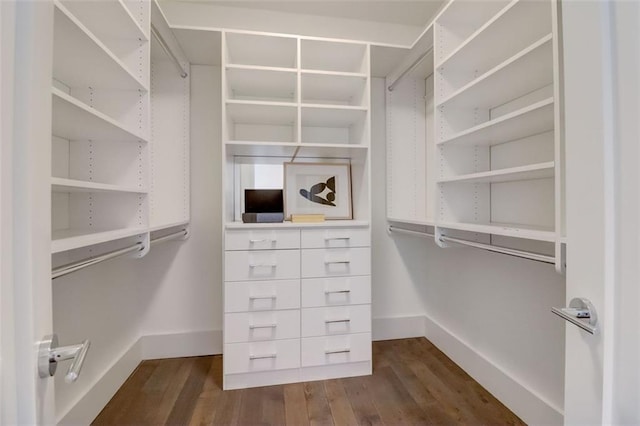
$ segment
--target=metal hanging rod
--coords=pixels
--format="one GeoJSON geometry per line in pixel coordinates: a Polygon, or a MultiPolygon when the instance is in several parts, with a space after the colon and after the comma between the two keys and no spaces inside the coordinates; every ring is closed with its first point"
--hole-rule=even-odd
{"type": "Polygon", "coordinates": [[[414,69],[433,51],[433,47],[431,47],[417,58],[414,62],[399,75],[387,88],[389,91],[393,91],[396,85],[408,74],[414,69]]]}
{"type": "MultiPolygon", "coordinates": [[[[133,252],[143,251],[146,248],[142,242],[138,242],[128,247],[108,252],[98,256],[64,265],[61,266],[52,270],[52,279],[54,279],[102,262],[133,252]]],[[[156,238],[151,240],[151,245],[161,242],[183,237],[187,235],[188,231],[184,228],[183,230],[164,236],[156,238]]]]}
{"type": "Polygon", "coordinates": [[[434,234],[433,234],[426,232],[415,231],[397,227],[391,225],[388,227],[388,231],[391,232],[403,233],[409,235],[413,235],[415,236],[428,238],[429,237],[434,237],[434,234]]]}
{"type": "MultiPolygon", "coordinates": [[[[439,238],[441,242],[449,242],[494,252],[546,263],[555,264],[555,257],[519,250],[502,247],[455,238],[449,237],[443,235],[439,238]]],[[[409,230],[392,226],[388,227],[389,232],[396,232],[423,237],[435,237],[431,233],[409,230]]]]}
{"type": "Polygon", "coordinates": [[[441,236],[439,241],[448,242],[464,245],[489,251],[523,258],[545,263],[555,264],[555,258],[550,256],[530,252],[496,246],[488,244],[479,243],[455,238],[445,236],[441,236]]]}
{"type": "Polygon", "coordinates": [[[179,71],[181,77],[185,78],[189,75],[182,66],[178,59],[173,53],[164,39],[161,35],[157,30],[153,24],[151,24],[151,32],[165,52],[172,60],[179,71]]]}

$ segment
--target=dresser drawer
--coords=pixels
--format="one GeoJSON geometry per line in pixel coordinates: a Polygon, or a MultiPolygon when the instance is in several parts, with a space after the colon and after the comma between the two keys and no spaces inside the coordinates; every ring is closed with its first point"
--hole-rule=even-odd
{"type": "Polygon", "coordinates": [[[225,344],[223,361],[225,374],[230,374],[263,371],[269,371],[296,368],[300,368],[300,339],[293,339],[289,340],[281,340],[258,342],[225,344]]]}
{"type": "Polygon", "coordinates": [[[294,309],[300,307],[300,281],[296,280],[251,281],[237,282],[225,282],[224,307],[225,312],[240,312],[287,309],[294,309]]]}
{"type": "Polygon", "coordinates": [[[225,314],[224,333],[225,343],[249,342],[256,341],[300,338],[300,310],[286,310],[284,311],[270,311],[243,313],[233,313],[225,314]]]}
{"type": "Polygon", "coordinates": [[[301,341],[302,365],[304,367],[367,361],[371,360],[371,333],[363,333],[361,334],[354,334],[335,336],[304,338],[301,341]]]}
{"type": "Polygon", "coordinates": [[[302,307],[316,307],[346,305],[367,304],[371,302],[371,276],[343,277],[318,278],[304,279],[301,281],[302,307]]]}
{"type": "Polygon", "coordinates": [[[370,232],[368,227],[365,228],[344,228],[322,229],[305,229],[301,230],[301,248],[334,248],[357,247],[370,247],[370,232]]]}
{"type": "Polygon", "coordinates": [[[229,251],[225,252],[225,281],[238,281],[272,279],[294,279],[300,277],[300,250],[257,250],[255,251],[229,251]]]}
{"type": "Polygon", "coordinates": [[[321,336],[339,334],[362,333],[371,331],[371,314],[370,305],[357,305],[353,306],[346,306],[315,308],[308,308],[302,309],[302,322],[301,335],[304,337],[321,336]]]}
{"type": "Polygon", "coordinates": [[[229,230],[225,231],[225,250],[262,250],[285,249],[293,249],[300,248],[300,231],[297,229],[283,229],[279,230],[259,229],[252,229],[250,230],[229,230]]]}
{"type": "Polygon", "coordinates": [[[370,275],[370,248],[336,248],[332,249],[302,249],[301,274],[303,278],[309,278],[339,276],[364,275],[370,275]]]}

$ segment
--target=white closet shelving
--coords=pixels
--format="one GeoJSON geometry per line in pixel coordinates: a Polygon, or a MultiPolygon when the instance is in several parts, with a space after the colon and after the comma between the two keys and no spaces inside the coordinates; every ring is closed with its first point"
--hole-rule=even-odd
{"type": "MultiPolygon", "coordinates": [[[[423,34],[422,52],[433,46],[433,64],[430,70],[412,72],[387,95],[388,180],[388,219],[393,222],[434,226],[438,245],[448,246],[439,239],[444,234],[487,243],[495,236],[512,238],[499,240],[499,244],[521,249],[541,247],[555,256],[557,270],[562,271],[561,246],[564,234],[563,215],[563,147],[561,139],[557,14],[557,2],[527,0],[466,2],[454,0],[436,17],[432,27],[423,34]],[[411,187],[416,180],[426,183],[425,188],[411,187]]],[[[404,64],[387,78],[390,83],[408,65],[404,64]]],[[[418,54],[412,51],[407,62],[418,54]]]]}

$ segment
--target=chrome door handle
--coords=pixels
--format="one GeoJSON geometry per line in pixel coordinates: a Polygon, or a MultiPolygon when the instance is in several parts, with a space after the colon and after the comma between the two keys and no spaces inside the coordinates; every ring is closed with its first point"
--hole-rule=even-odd
{"type": "Polygon", "coordinates": [[[552,307],[551,310],[553,313],[575,325],[587,332],[591,334],[594,334],[598,331],[597,324],[598,319],[596,310],[592,303],[587,298],[573,298],[570,303],[568,308],[558,308],[552,307]]]}
{"type": "Polygon", "coordinates": [[[76,381],[79,376],[90,347],[90,340],[85,340],[80,344],[59,347],[57,334],[47,336],[41,341],[39,346],[38,363],[39,377],[44,378],[54,376],[59,362],[71,359],[73,360],[65,377],[66,383],[72,383],[76,381]]]}

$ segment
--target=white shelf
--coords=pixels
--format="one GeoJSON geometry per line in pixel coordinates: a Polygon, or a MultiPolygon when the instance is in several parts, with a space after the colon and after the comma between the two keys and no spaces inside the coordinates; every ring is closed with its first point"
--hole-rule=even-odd
{"type": "Polygon", "coordinates": [[[354,106],[343,106],[316,104],[302,104],[302,126],[317,127],[333,127],[346,128],[358,124],[365,119],[368,110],[364,107],[354,106]]]}
{"type": "Polygon", "coordinates": [[[254,100],[284,102],[292,103],[297,102],[296,90],[297,84],[297,73],[293,72],[270,69],[258,69],[247,67],[227,67],[226,73],[227,87],[227,98],[231,100],[254,100]]]}
{"type": "Polygon", "coordinates": [[[149,228],[149,232],[154,232],[177,227],[184,226],[189,224],[189,220],[183,220],[185,221],[180,221],[172,223],[166,224],[154,225],[149,228]]]}
{"type": "Polygon", "coordinates": [[[139,188],[127,187],[123,186],[76,180],[63,178],[53,177],[51,179],[52,191],[55,192],[69,193],[78,192],[92,193],[99,192],[124,193],[131,193],[146,194],[147,191],[139,188]]]}
{"type": "Polygon", "coordinates": [[[334,76],[337,77],[344,77],[361,78],[365,79],[368,77],[368,73],[356,72],[331,71],[322,70],[300,69],[302,75],[334,76]]]}
{"type": "Polygon", "coordinates": [[[301,68],[307,70],[327,71],[357,73],[362,73],[368,71],[367,45],[363,43],[353,43],[303,39],[301,41],[301,68]]]}
{"type": "Polygon", "coordinates": [[[327,74],[323,73],[307,73],[301,75],[301,94],[302,102],[306,104],[320,104],[343,105],[358,106],[362,107],[366,102],[367,98],[366,90],[367,86],[367,81],[366,76],[361,75],[355,76],[336,73],[327,74]]]}
{"type": "Polygon", "coordinates": [[[104,114],[94,109],[56,88],[52,88],[52,129],[53,135],[70,140],[90,140],[117,141],[128,141],[135,142],[148,140],[144,136],[126,128],[121,124],[104,114]]]}
{"type": "Polygon", "coordinates": [[[122,0],[94,1],[61,0],[61,2],[69,11],[89,28],[91,32],[104,41],[108,39],[119,40],[125,39],[132,40],[140,40],[147,41],[148,37],[122,0]]]}
{"type": "Polygon", "coordinates": [[[437,68],[476,70],[485,70],[511,56],[518,50],[523,48],[551,32],[551,12],[550,3],[545,1],[514,1],[503,9],[474,33],[437,65],[437,68]]]}
{"type": "Polygon", "coordinates": [[[456,134],[438,143],[439,144],[481,146],[490,146],[519,139],[553,130],[554,126],[554,98],[549,98],[515,111],[456,134]]]}
{"type": "Polygon", "coordinates": [[[234,123],[251,124],[280,125],[295,125],[297,118],[297,105],[292,103],[257,101],[236,101],[228,100],[226,104],[227,115],[234,123]]]}
{"type": "Polygon", "coordinates": [[[141,82],[141,76],[135,76],[111,51],[59,2],[55,2],[54,42],[53,77],[69,87],[104,89],[141,90],[146,91],[149,89],[141,82]]]}
{"type": "Polygon", "coordinates": [[[124,229],[109,230],[89,229],[69,229],[53,231],[52,238],[51,252],[52,254],[94,245],[125,238],[147,233],[149,231],[145,228],[126,228],[124,229]]]}
{"type": "Polygon", "coordinates": [[[269,229],[292,228],[324,228],[347,227],[351,228],[356,227],[369,227],[369,221],[357,220],[327,220],[323,222],[311,223],[293,223],[289,221],[278,223],[252,223],[232,222],[228,222],[224,225],[226,229],[269,229]]]}
{"type": "Polygon", "coordinates": [[[368,147],[363,145],[333,144],[284,143],[272,142],[240,141],[225,142],[226,154],[238,156],[256,156],[279,157],[291,157],[304,158],[308,157],[323,158],[360,158],[365,157],[368,147]]]}
{"type": "Polygon", "coordinates": [[[556,234],[551,228],[537,227],[515,224],[487,223],[471,223],[449,222],[438,222],[436,226],[441,228],[496,235],[542,241],[555,242],[556,238],[556,234]]]}
{"type": "Polygon", "coordinates": [[[269,67],[288,68],[297,68],[297,39],[293,37],[282,36],[262,35],[228,32],[225,34],[226,40],[227,54],[227,63],[238,65],[252,65],[269,67]]]}
{"type": "Polygon", "coordinates": [[[438,183],[444,184],[449,183],[489,183],[512,182],[517,181],[550,178],[554,176],[555,167],[555,163],[553,161],[542,163],[510,168],[470,174],[453,177],[451,178],[438,180],[438,183]]]}
{"type": "Polygon", "coordinates": [[[413,219],[394,217],[387,217],[387,222],[400,223],[414,225],[428,226],[432,227],[437,225],[433,219],[413,219]]]}
{"type": "Polygon", "coordinates": [[[436,107],[445,107],[492,108],[553,83],[553,66],[552,33],[544,37],[520,52],[461,88],[439,103],[436,107]]]}

